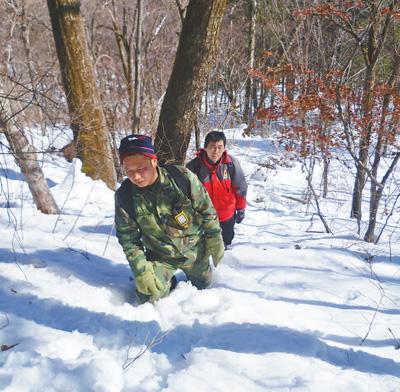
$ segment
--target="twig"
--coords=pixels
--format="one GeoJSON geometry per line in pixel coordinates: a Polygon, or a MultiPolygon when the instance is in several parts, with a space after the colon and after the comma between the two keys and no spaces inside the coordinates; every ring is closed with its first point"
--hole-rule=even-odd
{"type": "Polygon", "coordinates": [[[314,188],[312,184],[312,180],[310,177],[310,175],[306,176],[309,187],[309,188],[311,191],[315,202],[317,211],[316,213],[324,226],[326,233],[333,234],[331,229],[329,227],[321,211],[321,209],[318,201],[318,197],[315,192],[314,188]]]}
{"type": "Polygon", "coordinates": [[[383,299],[384,295],[385,294],[381,293],[381,297],[377,307],[376,308],[373,315],[368,327],[368,329],[365,335],[362,339],[360,343],[360,345],[362,345],[369,335],[372,329],[372,327],[379,309],[383,299]]]}
{"type": "Polygon", "coordinates": [[[396,349],[394,350],[396,350],[400,349],[400,343],[399,341],[394,334],[390,327],[388,327],[388,330],[392,336],[396,344],[394,348],[396,349]]]}
{"type": "Polygon", "coordinates": [[[137,360],[142,356],[149,350],[155,346],[161,343],[165,337],[169,334],[170,331],[163,332],[159,331],[153,336],[151,340],[148,344],[146,343],[148,339],[149,335],[149,332],[146,336],[144,341],[141,345],[139,349],[139,350],[134,357],[129,357],[129,352],[131,348],[130,344],[128,350],[127,354],[127,357],[121,369],[125,372],[130,369],[133,364],[137,360]]]}
{"type": "Polygon", "coordinates": [[[375,245],[376,244],[378,243],[381,236],[383,232],[387,225],[390,218],[393,214],[394,210],[398,200],[400,197],[400,193],[399,193],[396,198],[394,202],[390,212],[387,216],[385,223],[384,223],[380,232],[375,241],[375,245]]]}
{"type": "Polygon", "coordinates": [[[313,213],[312,214],[310,220],[310,225],[306,230],[306,232],[311,233],[324,233],[324,231],[316,230],[309,230],[312,228],[313,224],[313,217],[319,214],[313,213]]]}
{"type": "Polygon", "coordinates": [[[64,241],[67,239],[74,229],[78,221],[82,215],[82,212],[85,207],[86,206],[95,186],[95,182],[93,182],[91,189],[87,196],[85,201],[76,218],[72,226],[66,235],[64,236],[63,241],[64,241]]]}
{"type": "Polygon", "coordinates": [[[294,201],[298,202],[304,205],[310,204],[309,203],[309,201],[305,199],[300,199],[292,196],[282,195],[281,196],[281,197],[294,201]]]}
{"type": "Polygon", "coordinates": [[[20,343],[16,343],[11,345],[2,344],[0,347],[0,351],[6,351],[18,345],[20,343]]]}
{"type": "Polygon", "coordinates": [[[113,222],[112,226],[109,233],[108,234],[107,239],[104,250],[103,251],[102,256],[104,256],[106,252],[109,242],[111,236],[115,225],[115,222],[113,222]]]}
{"type": "Polygon", "coordinates": [[[90,260],[90,257],[89,257],[87,252],[85,252],[75,249],[71,247],[68,247],[68,249],[69,251],[78,253],[84,257],[85,259],[90,260]]]}
{"type": "Polygon", "coordinates": [[[379,302],[376,307],[373,315],[369,324],[368,329],[365,335],[362,339],[360,343],[360,345],[362,345],[369,335],[371,331],[377,314],[381,306],[384,296],[385,298],[385,293],[380,281],[378,277],[372,268],[373,262],[373,255],[367,253],[367,257],[371,275],[371,277],[374,281],[378,282],[378,288],[381,294],[381,296],[379,302]]]}
{"type": "Polygon", "coordinates": [[[6,321],[4,325],[0,327],[0,330],[6,328],[9,324],[9,320],[7,315],[4,315],[6,319],[6,321]]]}
{"type": "Polygon", "coordinates": [[[74,160],[70,170],[73,170],[72,181],[72,182],[71,186],[63,203],[63,204],[60,209],[60,212],[57,218],[52,231],[52,234],[54,234],[59,221],[61,219],[61,215],[67,202],[68,201],[73,189],[75,182],[75,174],[76,160],[74,160]]]}

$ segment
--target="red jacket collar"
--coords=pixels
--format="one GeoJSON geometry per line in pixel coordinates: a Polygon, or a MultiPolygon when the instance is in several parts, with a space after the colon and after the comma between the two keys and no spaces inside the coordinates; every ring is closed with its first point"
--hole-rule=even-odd
{"type": "Polygon", "coordinates": [[[227,164],[231,162],[231,158],[229,156],[228,152],[225,150],[220,160],[215,165],[211,164],[207,158],[207,154],[205,150],[206,149],[199,149],[196,153],[196,155],[201,161],[208,169],[214,169],[218,168],[221,164],[227,164]]]}

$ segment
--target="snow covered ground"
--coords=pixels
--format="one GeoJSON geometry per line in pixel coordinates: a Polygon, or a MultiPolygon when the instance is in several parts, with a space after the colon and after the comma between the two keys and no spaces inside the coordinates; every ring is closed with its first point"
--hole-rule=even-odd
{"type": "MultiPolygon", "coordinates": [[[[136,305],[130,270],[113,232],[113,193],[101,183],[92,181],[80,172],[79,162],[69,164],[57,156],[45,157],[44,170],[52,191],[62,211],[61,216],[46,216],[36,210],[28,190],[10,156],[3,158],[0,170],[1,187],[0,206],[0,345],[0,390],[10,392],[39,391],[171,391],[239,391],[400,391],[400,230],[396,225],[400,214],[392,218],[378,245],[366,244],[357,237],[355,223],[348,218],[352,176],[333,161],[329,197],[320,204],[334,235],[326,234],[312,207],[300,203],[306,184],[300,165],[278,166],[276,171],[259,165],[271,157],[281,157],[271,141],[258,137],[242,138],[240,129],[227,131],[229,151],[239,158],[249,182],[248,207],[245,221],[238,226],[233,248],[226,252],[224,260],[216,270],[212,287],[201,292],[182,280],[171,295],[155,304],[136,305]]],[[[63,140],[50,140],[58,147],[63,140]]]]}

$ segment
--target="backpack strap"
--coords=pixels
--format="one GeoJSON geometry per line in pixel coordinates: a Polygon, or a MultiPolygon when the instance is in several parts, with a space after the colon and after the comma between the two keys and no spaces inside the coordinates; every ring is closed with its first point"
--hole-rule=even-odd
{"type": "Polygon", "coordinates": [[[202,165],[201,161],[199,157],[196,157],[196,158],[189,162],[187,166],[187,168],[193,172],[194,174],[198,175],[198,174],[200,170],[202,165]]]}
{"type": "Polygon", "coordinates": [[[135,219],[135,211],[133,202],[132,191],[131,183],[129,179],[127,177],[122,183],[120,187],[118,192],[120,196],[121,202],[121,204],[124,209],[128,214],[131,219],[135,219]]]}
{"type": "Polygon", "coordinates": [[[161,166],[167,170],[167,171],[171,176],[178,187],[179,187],[186,197],[190,199],[191,197],[190,183],[187,177],[183,175],[183,174],[175,165],[169,164],[166,164],[161,166]]]}

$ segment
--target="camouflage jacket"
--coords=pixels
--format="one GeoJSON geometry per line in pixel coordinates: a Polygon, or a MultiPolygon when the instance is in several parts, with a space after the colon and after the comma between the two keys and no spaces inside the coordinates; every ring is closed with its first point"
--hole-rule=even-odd
{"type": "Polygon", "coordinates": [[[129,217],[121,195],[121,187],[115,192],[115,223],[117,236],[135,276],[141,273],[147,260],[165,261],[178,267],[180,263],[191,263],[196,260],[199,244],[207,237],[216,237],[216,241],[220,239],[220,228],[216,212],[208,195],[202,184],[194,174],[184,167],[178,166],[178,168],[189,181],[191,198],[187,198],[164,168],[158,168],[158,178],[155,184],[144,188],[138,187],[131,183],[132,191],[132,201],[135,213],[135,220],[129,217]],[[184,228],[179,221],[182,216],[182,211],[184,228]]]}

